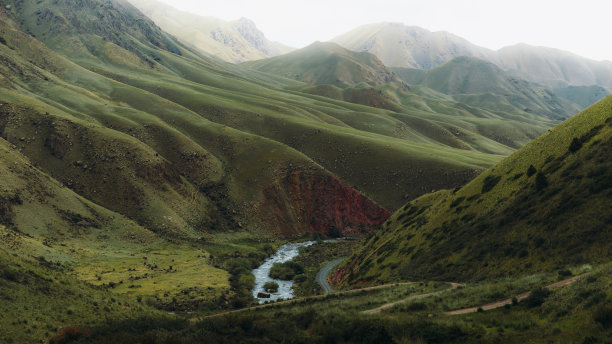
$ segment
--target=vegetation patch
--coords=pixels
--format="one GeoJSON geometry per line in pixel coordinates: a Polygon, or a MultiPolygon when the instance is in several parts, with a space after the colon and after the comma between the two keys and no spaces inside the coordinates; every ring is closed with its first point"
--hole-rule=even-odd
{"type": "Polygon", "coordinates": [[[298,263],[293,261],[289,261],[284,263],[275,263],[272,267],[270,271],[270,277],[274,279],[284,280],[288,281],[293,279],[296,275],[303,274],[304,272],[304,267],[298,263]]]}

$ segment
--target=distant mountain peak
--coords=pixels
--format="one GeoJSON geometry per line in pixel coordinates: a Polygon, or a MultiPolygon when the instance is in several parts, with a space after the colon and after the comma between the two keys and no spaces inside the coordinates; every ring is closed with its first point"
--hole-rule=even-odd
{"type": "Polygon", "coordinates": [[[205,17],[190,13],[180,11],[163,3],[153,0],[128,0],[135,6],[143,12],[164,30],[178,38],[185,43],[194,47],[208,55],[214,56],[228,62],[236,63],[276,56],[293,50],[293,48],[268,40],[262,31],[258,29],[254,21],[245,17],[232,21],[226,21],[212,17],[205,17]]]}

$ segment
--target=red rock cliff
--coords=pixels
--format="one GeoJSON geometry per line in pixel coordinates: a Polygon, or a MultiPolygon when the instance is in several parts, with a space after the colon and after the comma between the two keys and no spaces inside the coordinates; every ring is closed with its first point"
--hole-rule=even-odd
{"type": "Polygon", "coordinates": [[[390,212],[375,203],[331,174],[314,170],[295,170],[284,172],[280,178],[275,181],[264,190],[265,200],[260,209],[264,222],[278,233],[285,236],[292,236],[316,231],[328,234],[330,230],[339,229],[343,235],[361,235],[369,233],[386,220],[390,216],[390,212]]]}

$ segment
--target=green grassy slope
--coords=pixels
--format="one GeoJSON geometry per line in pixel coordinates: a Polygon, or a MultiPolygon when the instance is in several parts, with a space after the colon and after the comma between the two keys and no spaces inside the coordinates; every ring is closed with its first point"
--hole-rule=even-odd
{"type": "Polygon", "coordinates": [[[587,107],[595,103],[600,100],[605,96],[610,94],[610,92],[604,88],[600,86],[593,85],[591,86],[570,86],[559,88],[554,89],[554,93],[560,97],[564,98],[581,106],[587,107]]]}
{"type": "Polygon", "coordinates": [[[385,223],[382,230],[371,237],[360,251],[341,269],[336,277],[343,284],[375,283],[415,279],[470,280],[561,268],[565,265],[608,261],[611,253],[610,231],[612,226],[609,209],[611,202],[612,97],[608,97],[561,124],[499,163],[462,188],[451,191],[442,191],[424,196],[404,206],[385,223]]]}
{"type": "Polygon", "coordinates": [[[314,84],[328,84],[343,87],[363,83],[373,86],[380,85],[395,80],[393,73],[388,70],[378,58],[368,53],[358,53],[347,50],[334,43],[317,42],[307,47],[284,55],[252,62],[244,63],[251,68],[314,84]]]}
{"type": "Polygon", "coordinates": [[[417,70],[394,69],[400,76],[404,76],[407,83],[422,85],[451,96],[458,101],[499,113],[509,113],[527,117],[541,116],[546,118],[563,119],[567,118],[580,110],[579,106],[559,97],[545,88],[535,85],[523,80],[512,77],[492,63],[473,57],[458,57],[441,66],[427,71],[417,70]]]}
{"type": "MultiPolygon", "coordinates": [[[[6,94],[5,101],[28,103],[33,98],[53,107],[53,112],[41,106],[41,112],[56,116],[61,113],[94,122],[109,129],[108,134],[131,136],[171,163],[175,172],[183,175],[188,189],[226,190],[231,197],[222,203],[212,200],[211,215],[203,218],[224,218],[213,213],[244,209],[245,202],[256,205],[264,200],[261,190],[283,178],[276,172],[285,170],[291,164],[324,172],[322,166],[386,207],[395,208],[405,201],[405,195],[412,198],[428,190],[458,185],[478,171],[500,159],[497,155],[477,153],[478,146],[489,145],[485,153],[508,154],[511,148],[477,136],[473,145],[465,145],[463,150],[451,150],[459,159],[443,159],[435,152],[447,150],[436,137],[448,136],[447,129],[440,125],[442,135],[424,135],[408,127],[405,121],[387,117],[386,111],[279,90],[273,85],[291,86],[293,82],[238,68],[230,73],[224,64],[204,58],[177,44],[182,56],[171,53],[143,40],[133,40],[132,35],[116,40],[126,48],[93,33],[85,39],[69,30],[64,30],[44,43],[67,42],[85,40],[88,46],[76,44],[72,51],[65,46],[54,48],[72,61],[52,52],[9,24],[27,13],[35,13],[46,6],[59,14],[69,10],[46,2],[38,3],[25,2],[8,12],[3,32],[7,44],[0,46],[6,59],[23,70],[31,69],[33,77],[25,78],[18,72],[8,70],[4,73],[14,92],[27,98],[6,94]],[[399,190],[390,178],[381,179],[383,185],[373,185],[368,178],[372,175],[396,173],[369,163],[373,152],[385,152],[390,147],[397,151],[401,164],[407,165],[414,161],[423,161],[422,167],[432,172],[431,184],[399,190]],[[169,152],[166,139],[172,139],[180,149],[169,152]],[[335,147],[341,147],[342,152],[350,152],[355,158],[339,160],[342,155],[335,147]],[[321,139],[308,139],[303,133],[325,134],[321,139]],[[209,172],[198,167],[205,161],[211,162],[209,172]],[[198,163],[188,159],[191,153],[200,154],[198,163]],[[368,163],[361,163],[361,158],[367,158],[368,163]]],[[[29,16],[22,25],[28,32],[44,32],[29,16]]],[[[257,214],[242,214],[241,222],[258,226],[257,214]]],[[[409,180],[415,177],[413,173],[398,169],[400,179],[409,180]]],[[[196,199],[202,205],[207,205],[206,195],[196,192],[196,199]]],[[[176,208],[196,209],[183,201],[176,203],[176,208]]],[[[475,127],[458,119],[454,123],[466,127],[475,127]]],[[[160,221],[149,221],[158,226],[160,221]]],[[[93,192],[84,195],[92,197],[93,192]]]]}

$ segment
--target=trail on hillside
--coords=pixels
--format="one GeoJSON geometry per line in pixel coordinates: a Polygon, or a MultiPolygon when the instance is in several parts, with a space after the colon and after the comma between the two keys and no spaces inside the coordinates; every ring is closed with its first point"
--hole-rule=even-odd
{"type": "MultiPolygon", "coordinates": [[[[323,295],[318,295],[292,299],[265,304],[229,311],[222,312],[200,317],[196,317],[191,319],[192,323],[193,322],[208,318],[219,317],[235,313],[239,313],[264,308],[294,303],[304,301],[321,299],[327,297],[327,294],[321,294],[323,295]]],[[[411,285],[416,282],[403,282],[401,283],[388,284],[382,285],[362,288],[343,291],[336,291],[332,293],[338,296],[366,291],[376,290],[381,289],[392,287],[411,285]]]]}
{"type": "Polygon", "coordinates": [[[451,288],[440,291],[418,295],[414,295],[404,299],[397,301],[385,304],[373,309],[363,311],[360,313],[367,314],[376,314],[393,307],[398,304],[413,300],[416,300],[426,298],[448,291],[448,290],[457,288],[460,284],[459,283],[449,282],[451,288]]]}
{"type": "MultiPolygon", "coordinates": [[[[506,299],[478,306],[472,307],[446,312],[443,314],[452,315],[457,315],[477,312],[480,307],[484,311],[502,307],[513,302],[511,297],[506,299]]],[[[412,296],[405,299],[385,304],[376,308],[361,312],[364,314],[375,314],[393,307],[398,304],[409,301],[425,298],[447,291],[448,290],[425,294],[412,296]]],[[[567,285],[573,283],[589,273],[585,273],[552,284],[545,287],[547,289],[551,289],[567,285]]],[[[514,296],[518,301],[522,300],[530,296],[533,291],[530,291],[514,296]]],[[[461,284],[455,283],[450,283],[453,289],[459,286],[461,284]]]]}
{"type": "MultiPolygon", "coordinates": [[[[467,308],[447,312],[444,314],[451,315],[457,315],[470,313],[477,312],[480,307],[484,311],[493,309],[505,306],[512,303],[512,298],[509,298],[491,303],[490,303],[479,306],[467,308]]],[[[544,288],[548,289],[552,289],[571,284],[590,273],[584,273],[549,285],[544,288]]],[[[519,301],[523,300],[531,295],[532,291],[530,291],[514,296],[519,301]]]]}
{"type": "Polygon", "coordinates": [[[332,269],[342,262],[344,259],[344,257],[335,260],[326,265],[318,271],[315,278],[317,282],[321,287],[324,293],[328,293],[333,291],[333,287],[328,283],[327,278],[332,269]]]}

